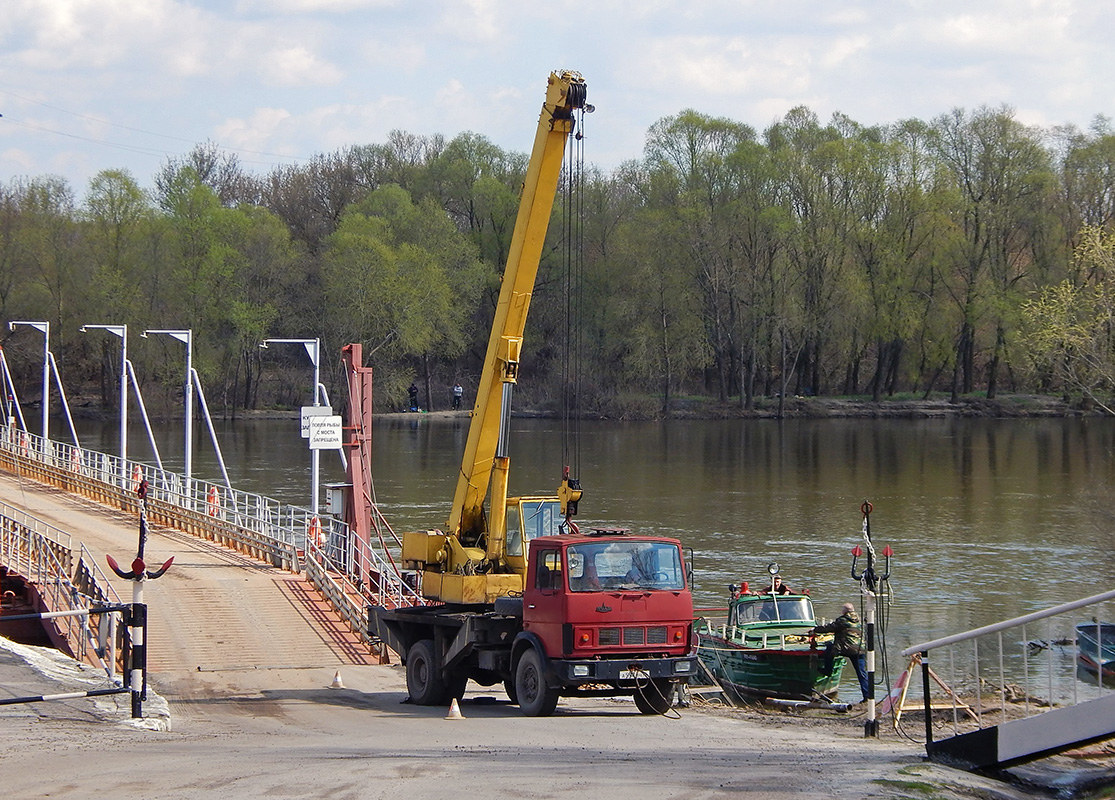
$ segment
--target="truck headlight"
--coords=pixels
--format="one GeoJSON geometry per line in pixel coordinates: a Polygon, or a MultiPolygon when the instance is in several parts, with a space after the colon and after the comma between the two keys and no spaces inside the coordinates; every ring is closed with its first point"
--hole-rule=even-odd
{"type": "Polygon", "coordinates": [[[582,678],[590,676],[590,668],[588,665],[576,664],[572,668],[572,676],[575,678],[582,678]]]}
{"type": "Polygon", "coordinates": [[[674,672],[677,674],[687,674],[692,673],[694,669],[693,662],[690,660],[680,660],[674,663],[674,672]]]}

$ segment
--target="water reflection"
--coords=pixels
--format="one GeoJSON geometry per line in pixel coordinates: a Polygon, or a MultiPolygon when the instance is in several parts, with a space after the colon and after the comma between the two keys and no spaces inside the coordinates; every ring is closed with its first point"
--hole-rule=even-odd
{"type": "MultiPolygon", "coordinates": [[[[887,635],[893,650],[1115,587],[1115,544],[1109,498],[1115,470],[1115,420],[965,420],[676,421],[667,423],[583,423],[576,472],[586,492],[580,505],[581,519],[679,537],[695,554],[697,605],[723,606],[728,583],[763,580],[767,562],[778,560],[790,585],[811,589],[820,615],[832,617],[859,589],[850,577],[851,549],[862,537],[861,502],[874,503],[871,526],[874,542],[894,548],[893,603],[887,612],[887,635]]],[[[393,526],[400,531],[444,526],[467,433],[467,420],[411,416],[378,419],[373,432],[375,495],[393,526]]],[[[231,479],[238,486],[302,505],[308,503],[310,459],[296,419],[223,423],[218,430],[231,479]]],[[[513,423],[511,492],[553,492],[561,475],[562,436],[557,421],[516,419],[513,423]]],[[[181,425],[161,426],[159,444],[169,469],[182,468],[181,425]]],[[[204,429],[194,450],[195,474],[212,480],[221,477],[204,429]]],[[[84,445],[115,452],[116,426],[86,424],[81,433],[84,445]]],[[[322,480],[344,480],[337,458],[323,453],[322,480]]],[[[150,461],[145,433],[134,429],[129,440],[133,455],[150,461]]]]}

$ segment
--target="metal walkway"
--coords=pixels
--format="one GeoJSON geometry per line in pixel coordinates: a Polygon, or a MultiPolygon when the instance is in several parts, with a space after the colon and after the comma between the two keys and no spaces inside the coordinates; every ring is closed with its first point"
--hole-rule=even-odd
{"type": "MultiPolygon", "coordinates": [[[[173,528],[219,544],[292,573],[302,573],[373,652],[385,659],[386,651],[368,636],[366,605],[373,603],[395,607],[423,602],[394,566],[393,555],[385,544],[378,548],[358,541],[338,519],[317,516],[308,509],[288,505],[255,493],[228,490],[225,486],[168,472],[149,465],[39,437],[14,427],[0,425],[0,469],[138,515],[138,499],[135,492],[142,480],[148,481],[148,518],[152,524],[173,528]]],[[[385,519],[375,518],[372,526],[387,526],[385,519]]],[[[392,538],[380,535],[380,544],[392,538]]]]}
{"type": "Polygon", "coordinates": [[[907,648],[902,655],[920,659],[927,754],[931,760],[970,770],[1004,769],[1115,737],[1115,685],[1078,656],[1076,625],[1115,620],[1115,591],[1109,591],[1031,614],[907,648]],[[952,736],[934,739],[934,724],[951,727],[952,736]],[[975,730],[969,729],[968,717],[974,718],[975,730]]]}

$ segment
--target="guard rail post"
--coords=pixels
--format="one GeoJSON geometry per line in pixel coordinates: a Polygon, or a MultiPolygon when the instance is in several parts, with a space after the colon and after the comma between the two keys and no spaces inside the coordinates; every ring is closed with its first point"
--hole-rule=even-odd
{"type": "Polygon", "coordinates": [[[930,683],[931,679],[929,651],[924,649],[921,653],[921,667],[923,690],[924,716],[924,721],[926,737],[926,743],[927,751],[933,742],[932,721],[932,711],[931,690],[930,683]]]}

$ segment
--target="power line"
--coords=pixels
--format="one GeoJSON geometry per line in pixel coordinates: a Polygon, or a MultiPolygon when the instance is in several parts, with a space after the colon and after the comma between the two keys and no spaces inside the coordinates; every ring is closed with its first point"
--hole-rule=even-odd
{"type": "Polygon", "coordinates": [[[0,115],[11,124],[32,130],[92,143],[111,148],[123,150],[140,154],[156,156],[171,155],[177,155],[173,152],[165,150],[134,145],[121,144],[65,132],[25,122],[0,115]]]}
{"type": "MultiPolygon", "coordinates": [[[[72,111],[25,97],[9,90],[0,88],[0,93],[27,103],[36,105],[80,119],[139,134],[185,143],[194,146],[201,144],[195,140],[153,132],[120,124],[72,111]]],[[[20,122],[7,117],[9,121],[27,128],[112,148],[146,155],[169,156],[181,155],[178,152],[135,145],[127,145],[70,133],[25,122],[20,122]]],[[[309,161],[311,158],[231,147],[214,142],[220,149],[239,154],[262,156],[290,161],[309,161]]],[[[246,159],[247,163],[264,164],[273,163],[246,159]]]]}

